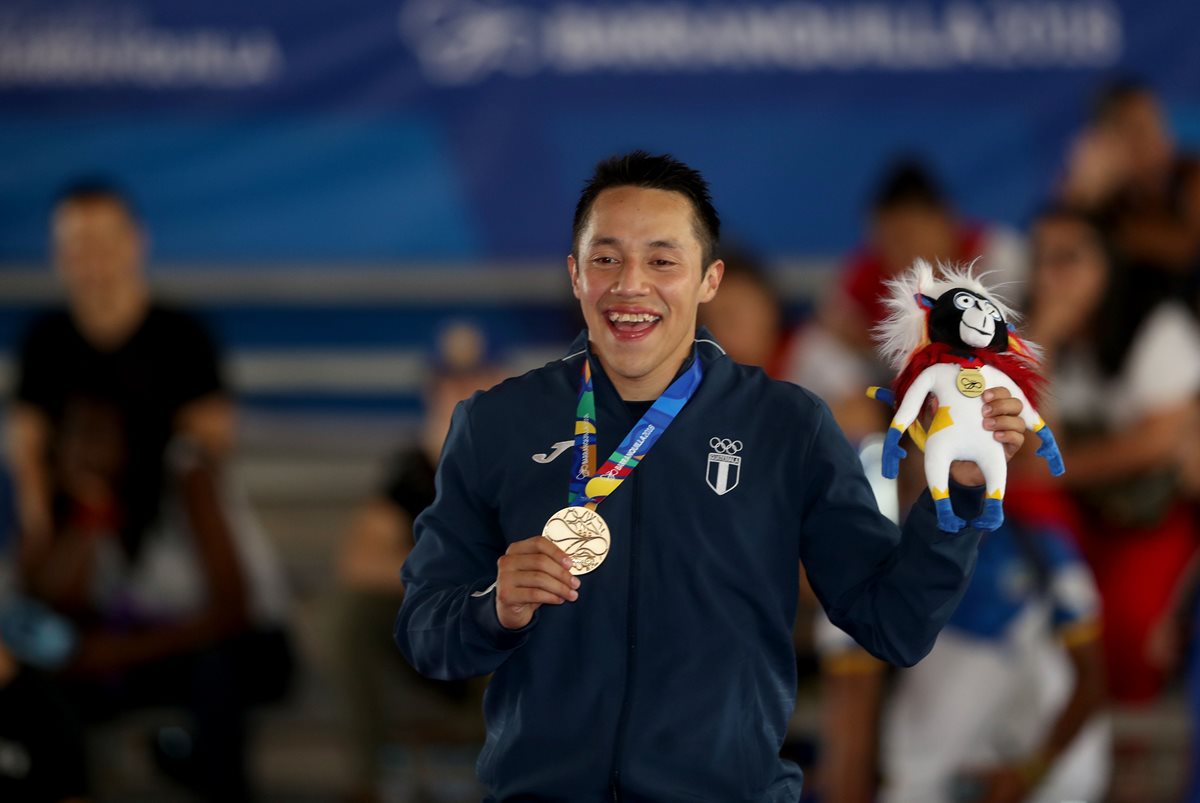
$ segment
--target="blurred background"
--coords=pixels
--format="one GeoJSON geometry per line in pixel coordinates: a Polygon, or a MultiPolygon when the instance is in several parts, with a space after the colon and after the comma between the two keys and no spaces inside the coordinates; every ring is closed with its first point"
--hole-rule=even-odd
{"type": "MultiPolygon", "coordinates": [[[[47,792],[43,799],[477,800],[472,771],[481,732],[477,685],[427,687],[408,673],[389,642],[399,569],[427,500],[448,411],[460,397],[557,357],[582,325],[564,271],[572,213],[582,183],[600,157],[635,148],[670,153],[703,171],[722,215],[729,275],[707,322],[736,357],[803,384],[828,400],[853,441],[886,428],[887,410],[861,394],[889,377],[872,358],[868,328],[879,319],[878,290],[915,256],[979,262],[1009,283],[1001,292],[1028,316],[1027,334],[1047,347],[1053,392],[1045,414],[1064,442],[1069,486],[1053,483],[1034,466],[1010,482],[1009,509],[1030,532],[1053,529],[1083,568],[1095,605],[1075,594],[1045,626],[1091,624],[1104,615],[1106,629],[1066,641],[1078,700],[1082,643],[1095,645],[1108,677],[1073,730],[1060,722],[1065,698],[1044,703],[1046,730],[1075,733],[1087,718],[1111,718],[1112,738],[1092,775],[1097,801],[1181,801],[1193,763],[1187,690],[1197,571],[1189,567],[1196,534],[1197,268],[1200,266],[1200,5],[1186,0],[558,2],[556,0],[5,0],[0,4],[0,393],[9,441],[1,504],[0,683],[35,674],[46,702],[7,705],[0,696],[0,781],[32,784],[30,767],[90,765],[88,784],[47,792]],[[3,726],[59,711],[78,739],[59,739],[3,726]],[[235,677],[238,703],[204,718],[235,677]],[[203,747],[215,737],[229,746],[223,759],[203,747]]],[[[875,789],[849,790],[821,763],[835,740],[822,720],[832,653],[839,668],[885,675],[813,644],[810,604],[798,626],[798,659],[804,672],[792,754],[811,767],[812,794],[826,801],[874,800],[875,789]]],[[[872,779],[887,738],[844,765],[872,779]]],[[[955,800],[985,800],[962,785],[955,800]]]]}

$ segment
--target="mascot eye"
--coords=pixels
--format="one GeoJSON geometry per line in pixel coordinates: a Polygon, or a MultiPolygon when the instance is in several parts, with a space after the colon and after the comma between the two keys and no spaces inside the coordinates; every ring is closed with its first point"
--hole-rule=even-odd
{"type": "Polygon", "coordinates": [[[974,304],[975,300],[973,296],[967,293],[958,293],[954,298],[954,303],[957,308],[964,310],[971,308],[974,304]]]}
{"type": "Polygon", "coordinates": [[[1001,321],[1001,315],[995,306],[988,302],[984,301],[983,304],[983,310],[995,320],[997,321],[1001,321]]]}

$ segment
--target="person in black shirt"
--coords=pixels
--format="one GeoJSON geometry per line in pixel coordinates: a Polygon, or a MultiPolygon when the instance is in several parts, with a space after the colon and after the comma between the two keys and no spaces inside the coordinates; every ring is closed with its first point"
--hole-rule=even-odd
{"type": "Polygon", "coordinates": [[[66,309],[48,312],[32,324],[22,344],[16,396],[10,419],[10,462],[17,492],[20,576],[26,591],[70,618],[80,632],[79,646],[60,681],[78,712],[90,723],[145,705],[182,704],[192,713],[196,739],[186,761],[163,766],[213,800],[236,801],[249,795],[245,758],[245,710],[252,700],[277,696],[291,665],[281,629],[265,629],[282,618],[283,595],[264,591],[272,570],[248,543],[258,537],[245,524],[226,480],[225,460],[232,443],[233,419],[212,339],[196,318],[153,301],[143,272],[144,234],[131,204],[111,187],[90,183],[67,190],[55,208],[51,227],[54,260],[66,291],[66,309]]]}
{"type": "Polygon", "coordinates": [[[55,265],[66,292],[66,307],[43,314],[28,330],[20,350],[16,396],[10,412],[10,463],[16,487],[21,534],[21,562],[25,577],[35,577],[45,559],[54,525],[54,501],[48,468],[65,411],[74,397],[103,398],[118,406],[128,424],[129,469],[121,494],[123,506],[122,539],[131,553],[157,515],[163,482],[163,456],[168,442],[177,434],[185,435],[218,460],[226,455],[233,441],[233,413],[219,371],[216,347],[203,326],[191,316],[153,302],[144,274],[145,236],[131,203],[115,188],[89,181],[65,190],[52,215],[52,240],[55,265]]]}

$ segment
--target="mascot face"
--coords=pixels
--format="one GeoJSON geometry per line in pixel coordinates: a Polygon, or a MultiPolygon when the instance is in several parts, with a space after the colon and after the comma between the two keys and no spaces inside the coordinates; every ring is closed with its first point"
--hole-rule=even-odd
{"type": "Polygon", "coordinates": [[[1007,326],[1001,313],[994,304],[985,297],[966,289],[956,288],[944,292],[936,301],[925,297],[931,308],[929,320],[929,334],[932,341],[964,346],[971,348],[988,348],[1000,352],[1007,350],[1007,326]]]}

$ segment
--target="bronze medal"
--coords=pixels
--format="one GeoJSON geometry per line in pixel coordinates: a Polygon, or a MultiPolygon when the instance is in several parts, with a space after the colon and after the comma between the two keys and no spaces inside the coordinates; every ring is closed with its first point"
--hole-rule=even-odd
{"type": "Polygon", "coordinates": [[[597,568],[607,556],[611,539],[608,525],[596,511],[582,506],[570,506],[557,511],[546,523],[542,535],[560,548],[574,561],[569,570],[572,575],[586,574],[597,568]]]}
{"type": "Polygon", "coordinates": [[[986,388],[986,383],[980,368],[962,368],[959,373],[956,380],[956,389],[964,396],[970,398],[977,398],[983,393],[986,388]]]}

